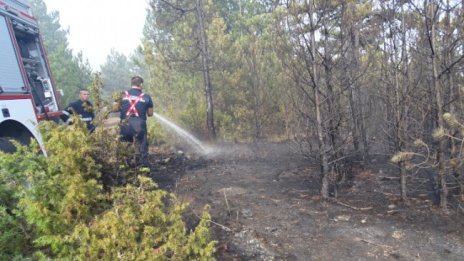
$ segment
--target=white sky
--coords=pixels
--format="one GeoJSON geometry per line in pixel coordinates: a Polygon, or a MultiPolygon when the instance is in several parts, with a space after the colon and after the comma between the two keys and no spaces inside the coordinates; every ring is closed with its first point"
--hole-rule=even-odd
{"type": "Polygon", "coordinates": [[[69,28],[69,32],[68,39],[70,47],[74,53],[82,50],[84,59],[87,59],[94,70],[100,70],[100,66],[104,64],[107,56],[112,48],[121,53],[128,55],[141,43],[143,28],[146,16],[147,0],[134,0],[130,1],[124,0],[43,0],[47,6],[48,12],[55,10],[59,12],[60,16],[60,23],[63,29],[69,28]]]}

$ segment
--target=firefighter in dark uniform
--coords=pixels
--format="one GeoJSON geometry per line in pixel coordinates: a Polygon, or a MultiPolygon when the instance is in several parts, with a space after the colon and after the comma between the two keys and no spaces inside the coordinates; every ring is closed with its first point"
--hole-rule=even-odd
{"type": "Polygon", "coordinates": [[[149,167],[148,154],[147,125],[146,122],[148,116],[153,116],[153,102],[150,96],[144,93],[143,92],[143,77],[135,76],[131,78],[131,87],[129,90],[122,92],[122,99],[120,107],[120,111],[121,127],[120,132],[122,141],[131,142],[135,141],[138,143],[140,152],[140,162],[144,167],[149,167]]]}
{"type": "Polygon", "coordinates": [[[76,114],[80,116],[81,121],[85,122],[87,129],[91,132],[95,131],[95,127],[92,122],[95,117],[93,105],[89,100],[90,96],[90,92],[86,89],[81,89],[79,93],[79,99],[75,101],[70,103],[63,112],[61,119],[68,124],[72,124],[72,118],[70,117],[72,114],[76,114]]]}

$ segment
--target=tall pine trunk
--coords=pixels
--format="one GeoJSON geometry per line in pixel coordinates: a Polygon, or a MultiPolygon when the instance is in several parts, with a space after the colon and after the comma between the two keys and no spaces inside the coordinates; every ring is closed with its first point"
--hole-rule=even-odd
{"type": "Polygon", "coordinates": [[[313,15],[313,3],[309,3],[309,14],[311,26],[311,30],[310,34],[311,40],[311,57],[312,65],[311,76],[314,86],[313,85],[316,116],[316,125],[319,148],[319,153],[321,168],[321,197],[324,199],[328,199],[329,195],[329,176],[328,178],[329,171],[326,141],[324,137],[324,122],[321,111],[322,109],[322,104],[320,94],[320,87],[317,68],[317,59],[316,61],[317,53],[316,42],[315,27],[313,15]]]}
{"type": "MultiPolygon", "coordinates": [[[[402,43],[401,54],[402,67],[403,71],[404,79],[402,86],[402,88],[398,88],[402,93],[402,103],[398,109],[400,113],[398,120],[399,129],[398,136],[398,140],[399,150],[397,151],[401,151],[404,149],[405,139],[406,134],[408,131],[408,123],[407,123],[410,100],[409,97],[410,75],[409,64],[409,54],[407,48],[407,43],[406,26],[404,6],[403,4],[401,7],[401,19],[402,23],[401,30],[402,43]]],[[[404,166],[404,162],[399,162],[400,173],[400,177],[401,197],[403,201],[407,200],[407,176],[406,170],[404,166]]]]}
{"type": "Polygon", "coordinates": [[[359,38],[359,31],[355,19],[356,8],[355,3],[350,2],[343,5],[343,12],[344,14],[342,32],[342,43],[346,41],[347,47],[345,57],[345,64],[347,71],[347,79],[345,83],[347,86],[349,97],[349,101],[351,117],[351,129],[353,140],[353,145],[356,152],[362,155],[363,159],[368,160],[368,146],[364,115],[363,100],[360,89],[359,84],[356,79],[359,72],[359,51],[360,47],[359,38]],[[361,142],[363,148],[361,149],[361,142]]]}
{"type": "MultiPolygon", "coordinates": [[[[436,21],[437,17],[435,8],[436,8],[434,1],[426,1],[426,24],[429,24],[429,45],[431,53],[431,66],[433,78],[432,83],[435,94],[437,126],[440,128],[444,126],[443,109],[443,101],[442,92],[438,76],[438,68],[436,42],[436,21]]],[[[447,209],[447,202],[448,190],[446,178],[445,159],[446,139],[439,137],[437,148],[438,175],[438,179],[440,191],[440,206],[445,212],[447,209]]]]}
{"type": "Polygon", "coordinates": [[[214,108],[213,104],[212,87],[210,74],[209,67],[210,62],[209,60],[208,41],[204,23],[204,15],[203,0],[195,0],[197,21],[198,22],[200,37],[200,44],[202,65],[202,69],[204,81],[204,87],[206,99],[207,107],[207,125],[209,137],[214,140],[216,139],[216,133],[214,121],[214,108]]]}

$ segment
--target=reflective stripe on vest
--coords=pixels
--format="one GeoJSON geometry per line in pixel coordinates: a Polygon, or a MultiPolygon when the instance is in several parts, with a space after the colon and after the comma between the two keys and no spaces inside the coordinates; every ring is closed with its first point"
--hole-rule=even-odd
{"type": "Polygon", "coordinates": [[[141,93],[135,100],[132,100],[132,96],[127,92],[129,91],[125,91],[125,95],[126,95],[125,99],[128,100],[130,107],[127,112],[126,115],[126,116],[130,116],[132,113],[137,117],[139,117],[139,115],[138,111],[136,107],[137,103],[143,98],[144,94],[145,93],[141,93]]]}

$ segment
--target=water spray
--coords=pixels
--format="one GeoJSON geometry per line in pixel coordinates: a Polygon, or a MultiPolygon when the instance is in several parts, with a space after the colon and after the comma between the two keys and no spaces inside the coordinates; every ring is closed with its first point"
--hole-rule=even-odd
{"type": "Polygon", "coordinates": [[[203,154],[207,154],[211,152],[211,148],[209,148],[206,146],[199,140],[185,130],[180,127],[167,119],[164,117],[156,113],[154,113],[154,117],[155,117],[164,125],[172,129],[173,130],[181,137],[190,144],[194,146],[197,150],[203,154]]]}

